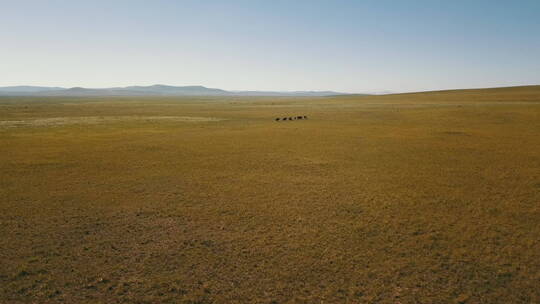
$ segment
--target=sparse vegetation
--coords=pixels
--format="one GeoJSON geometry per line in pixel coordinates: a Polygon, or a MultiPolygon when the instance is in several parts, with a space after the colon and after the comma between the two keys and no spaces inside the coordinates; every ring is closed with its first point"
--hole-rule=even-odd
{"type": "Polygon", "coordinates": [[[540,303],[540,86],[514,88],[436,92],[380,96],[349,96],[306,98],[271,97],[128,98],[0,97],[0,303],[358,303],[540,303]],[[275,117],[309,116],[300,123],[275,123],[275,117]],[[89,121],[93,123],[31,124],[36,121],[89,121]],[[197,122],[157,117],[196,117],[197,122]]]}

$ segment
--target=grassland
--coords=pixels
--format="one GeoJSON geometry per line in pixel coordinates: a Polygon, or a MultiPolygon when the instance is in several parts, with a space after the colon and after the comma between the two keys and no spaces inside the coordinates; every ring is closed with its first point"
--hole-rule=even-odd
{"type": "Polygon", "coordinates": [[[322,98],[0,98],[0,303],[540,303],[540,86],[514,88],[436,92],[379,96],[346,96],[322,98]],[[273,118],[306,114],[309,120],[277,122],[273,118]]]}

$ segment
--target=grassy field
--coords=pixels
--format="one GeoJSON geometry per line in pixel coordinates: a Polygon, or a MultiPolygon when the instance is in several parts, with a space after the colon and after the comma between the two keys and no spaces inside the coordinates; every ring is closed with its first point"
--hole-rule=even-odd
{"type": "Polygon", "coordinates": [[[323,98],[0,98],[0,303],[506,303],[540,303],[540,86],[514,88],[434,92],[380,96],[346,96],[323,98]],[[274,122],[274,118],[307,114],[308,120],[274,122]]]}

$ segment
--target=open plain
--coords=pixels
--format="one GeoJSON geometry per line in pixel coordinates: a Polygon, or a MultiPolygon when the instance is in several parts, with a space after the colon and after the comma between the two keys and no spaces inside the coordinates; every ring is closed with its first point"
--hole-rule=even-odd
{"type": "Polygon", "coordinates": [[[540,303],[540,85],[512,88],[447,91],[377,96],[299,97],[140,97],[136,98],[0,97],[0,303],[517,303],[540,303]],[[276,122],[274,118],[304,115],[309,119],[276,122]]]}

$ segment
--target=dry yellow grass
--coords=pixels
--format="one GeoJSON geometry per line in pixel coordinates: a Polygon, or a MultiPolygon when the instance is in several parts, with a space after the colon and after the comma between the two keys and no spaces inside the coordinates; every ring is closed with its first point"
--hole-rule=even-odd
{"type": "Polygon", "coordinates": [[[0,98],[0,166],[0,303],[455,303],[540,303],[540,86],[501,89],[439,92],[366,97],[292,98],[0,98]],[[104,116],[95,123],[39,125],[28,123],[6,126],[5,121],[82,120],[104,116]],[[188,122],[155,116],[220,118],[225,120],[188,122]],[[275,122],[273,118],[307,114],[308,120],[275,122]]]}

